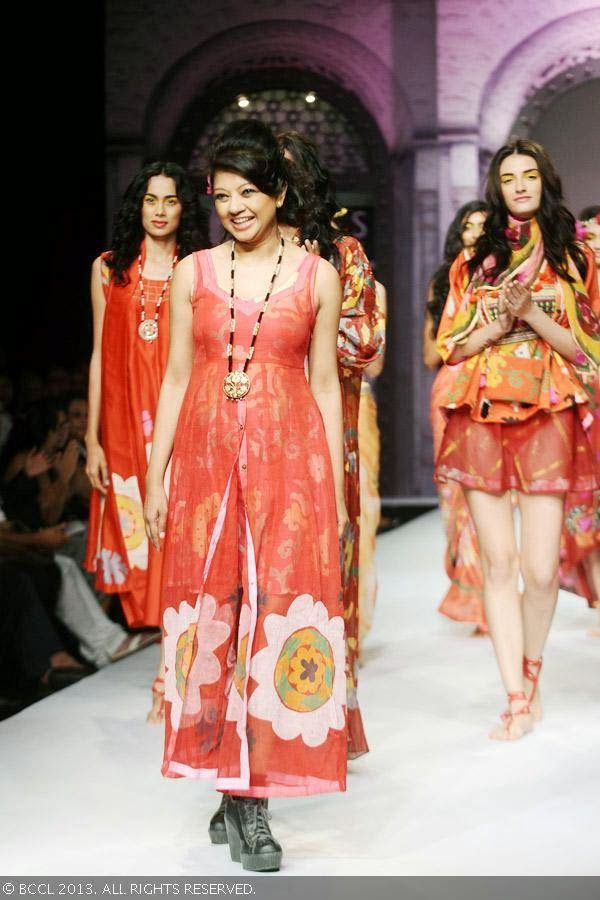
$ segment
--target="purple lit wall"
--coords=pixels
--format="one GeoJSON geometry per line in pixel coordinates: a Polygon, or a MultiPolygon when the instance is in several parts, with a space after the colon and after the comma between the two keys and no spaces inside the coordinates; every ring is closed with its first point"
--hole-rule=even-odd
{"type": "Polygon", "coordinates": [[[241,92],[279,87],[302,90],[311,88],[353,123],[366,149],[369,165],[368,199],[373,224],[372,249],[378,263],[378,276],[388,287],[390,306],[387,367],[380,383],[380,414],[383,437],[382,490],[389,498],[432,496],[428,397],[431,379],[420,362],[420,337],[427,282],[437,264],[444,232],[458,205],[479,195],[482,175],[492,152],[512,131],[542,137],[555,154],[574,205],[598,191],[592,146],[598,146],[597,117],[600,70],[600,5],[583,0],[449,0],[326,0],[308,0],[300,6],[287,0],[233,0],[222,2],[107,0],[107,209],[111,213],[123,188],[144,158],[180,154],[195,146],[209,120],[241,92]]]}

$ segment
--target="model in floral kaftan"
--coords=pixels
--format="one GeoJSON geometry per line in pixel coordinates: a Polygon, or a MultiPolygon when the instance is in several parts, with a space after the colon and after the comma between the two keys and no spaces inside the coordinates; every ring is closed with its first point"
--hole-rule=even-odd
{"type": "Polygon", "coordinates": [[[363,368],[377,358],[383,347],[384,333],[380,324],[382,317],[376,303],[375,282],[371,266],[359,241],[348,235],[335,242],[341,257],[339,271],[343,289],[342,311],[338,339],[338,366],[342,388],[344,431],[345,498],[349,517],[349,525],[343,545],[343,566],[342,571],[347,653],[346,665],[348,685],[348,753],[351,758],[369,751],[357,698],[359,635],[358,579],[360,503],[358,434],[358,420],[363,368]]]}

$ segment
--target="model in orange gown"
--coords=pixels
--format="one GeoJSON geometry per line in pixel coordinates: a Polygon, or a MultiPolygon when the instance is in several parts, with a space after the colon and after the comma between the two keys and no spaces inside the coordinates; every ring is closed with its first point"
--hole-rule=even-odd
{"type": "MultiPolygon", "coordinates": [[[[596,606],[600,612],[600,491],[584,495],[567,495],[565,503],[565,524],[561,546],[561,557],[560,576],[561,586],[586,598],[590,606],[596,606]]],[[[578,223],[580,237],[594,253],[596,277],[600,293],[600,206],[585,208],[580,215],[578,223]]],[[[588,389],[594,397],[593,421],[588,433],[597,462],[600,468],[600,377],[597,371],[589,380],[588,389]]],[[[591,628],[590,634],[600,637],[600,627],[591,628]]],[[[600,317],[600,298],[595,313],[600,317]]]]}
{"type": "Polygon", "coordinates": [[[129,626],[160,626],[161,557],[149,545],[143,522],[143,498],[145,473],[151,449],[156,405],[167,358],[169,338],[169,299],[170,279],[176,255],[193,249],[191,230],[197,223],[192,187],[185,172],[177,164],[154,163],[145,167],[128,187],[116,222],[114,246],[94,263],[93,275],[95,340],[90,372],[90,399],[87,437],[88,468],[93,487],[86,567],[96,573],[96,586],[106,593],[118,593],[129,626]],[[156,338],[146,341],[138,334],[142,316],[149,322],[156,320],[156,338]],[[131,226],[131,207],[140,209],[140,221],[131,226]],[[129,248],[129,257],[117,273],[124,247],[129,248]],[[186,239],[178,250],[179,231],[183,231],[186,239]],[[141,242],[131,250],[137,232],[141,235],[141,242]]]}
{"type": "MultiPolygon", "coordinates": [[[[376,536],[381,516],[381,506],[379,493],[380,439],[377,415],[377,404],[373,384],[382,372],[384,363],[384,346],[382,345],[379,357],[364,370],[359,408],[358,435],[360,466],[360,517],[359,540],[359,653],[362,660],[363,641],[372,626],[377,590],[377,578],[375,554],[376,546],[376,536]]],[[[380,315],[379,326],[385,342],[385,321],[387,305],[387,294],[382,284],[376,281],[376,300],[380,315]]]]}
{"type": "Polygon", "coordinates": [[[198,247],[198,215],[193,186],[183,169],[176,164],[159,162],[147,165],[128,187],[117,217],[112,248],[95,261],[92,272],[92,297],[94,316],[94,346],[90,368],[89,413],[86,440],[88,460],[87,469],[93,486],[86,568],[96,574],[96,586],[105,593],[118,594],[127,622],[132,627],[159,627],[161,620],[161,581],[162,559],[147,540],[143,516],[144,479],[151,448],[158,395],[167,359],[169,340],[169,301],[170,281],[177,256],[198,247]]]}
{"type": "MultiPolygon", "coordinates": [[[[439,607],[439,612],[453,620],[474,623],[474,635],[488,633],[483,601],[483,579],[476,533],[461,484],[451,481],[437,486],[443,524],[446,534],[445,566],[450,585],[439,607]]],[[[423,360],[427,367],[438,371],[431,390],[430,405],[430,421],[433,439],[433,459],[437,459],[443,436],[446,420],[442,408],[443,398],[461,369],[461,364],[444,367],[436,346],[436,334],[444,304],[450,288],[449,273],[451,265],[459,253],[466,262],[482,230],[487,208],[483,201],[472,201],[459,208],[447,232],[444,249],[444,262],[436,272],[431,282],[424,322],[422,346],[423,360]]]]}
{"type": "Polygon", "coordinates": [[[342,284],[343,298],[338,340],[338,367],[343,399],[345,494],[349,523],[343,543],[343,565],[342,572],[346,634],[346,669],[348,696],[348,754],[352,759],[369,751],[357,695],[359,659],[359,616],[358,587],[360,508],[358,421],[362,375],[364,369],[378,358],[383,346],[384,335],[380,325],[381,315],[376,304],[375,281],[370,263],[360,242],[355,238],[341,233],[334,223],[346,210],[339,210],[329,175],[320,162],[316,146],[306,137],[296,132],[285,132],[279,136],[280,146],[301,176],[298,180],[305,194],[304,207],[308,212],[297,229],[295,220],[286,222],[289,232],[315,252],[335,263],[342,284]]]}

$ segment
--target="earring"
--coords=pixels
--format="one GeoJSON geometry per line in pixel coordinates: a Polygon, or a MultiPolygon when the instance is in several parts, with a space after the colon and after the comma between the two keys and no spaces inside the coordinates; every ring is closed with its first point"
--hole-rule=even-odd
{"type": "Polygon", "coordinates": [[[282,201],[276,201],[276,206],[277,208],[281,208],[282,204],[282,201]]]}

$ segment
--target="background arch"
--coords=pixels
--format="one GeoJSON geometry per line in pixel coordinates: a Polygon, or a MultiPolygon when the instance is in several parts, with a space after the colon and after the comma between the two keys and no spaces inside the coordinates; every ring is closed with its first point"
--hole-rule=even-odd
{"type": "Polygon", "coordinates": [[[480,131],[480,147],[484,154],[493,153],[509,136],[512,124],[517,122],[520,112],[548,82],[579,66],[591,65],[600,58],[600,7],[596,6],[556,20],[529,36],[510,52],[496,68],[488,80],[483,91],[479,117],[480,131]]]}

